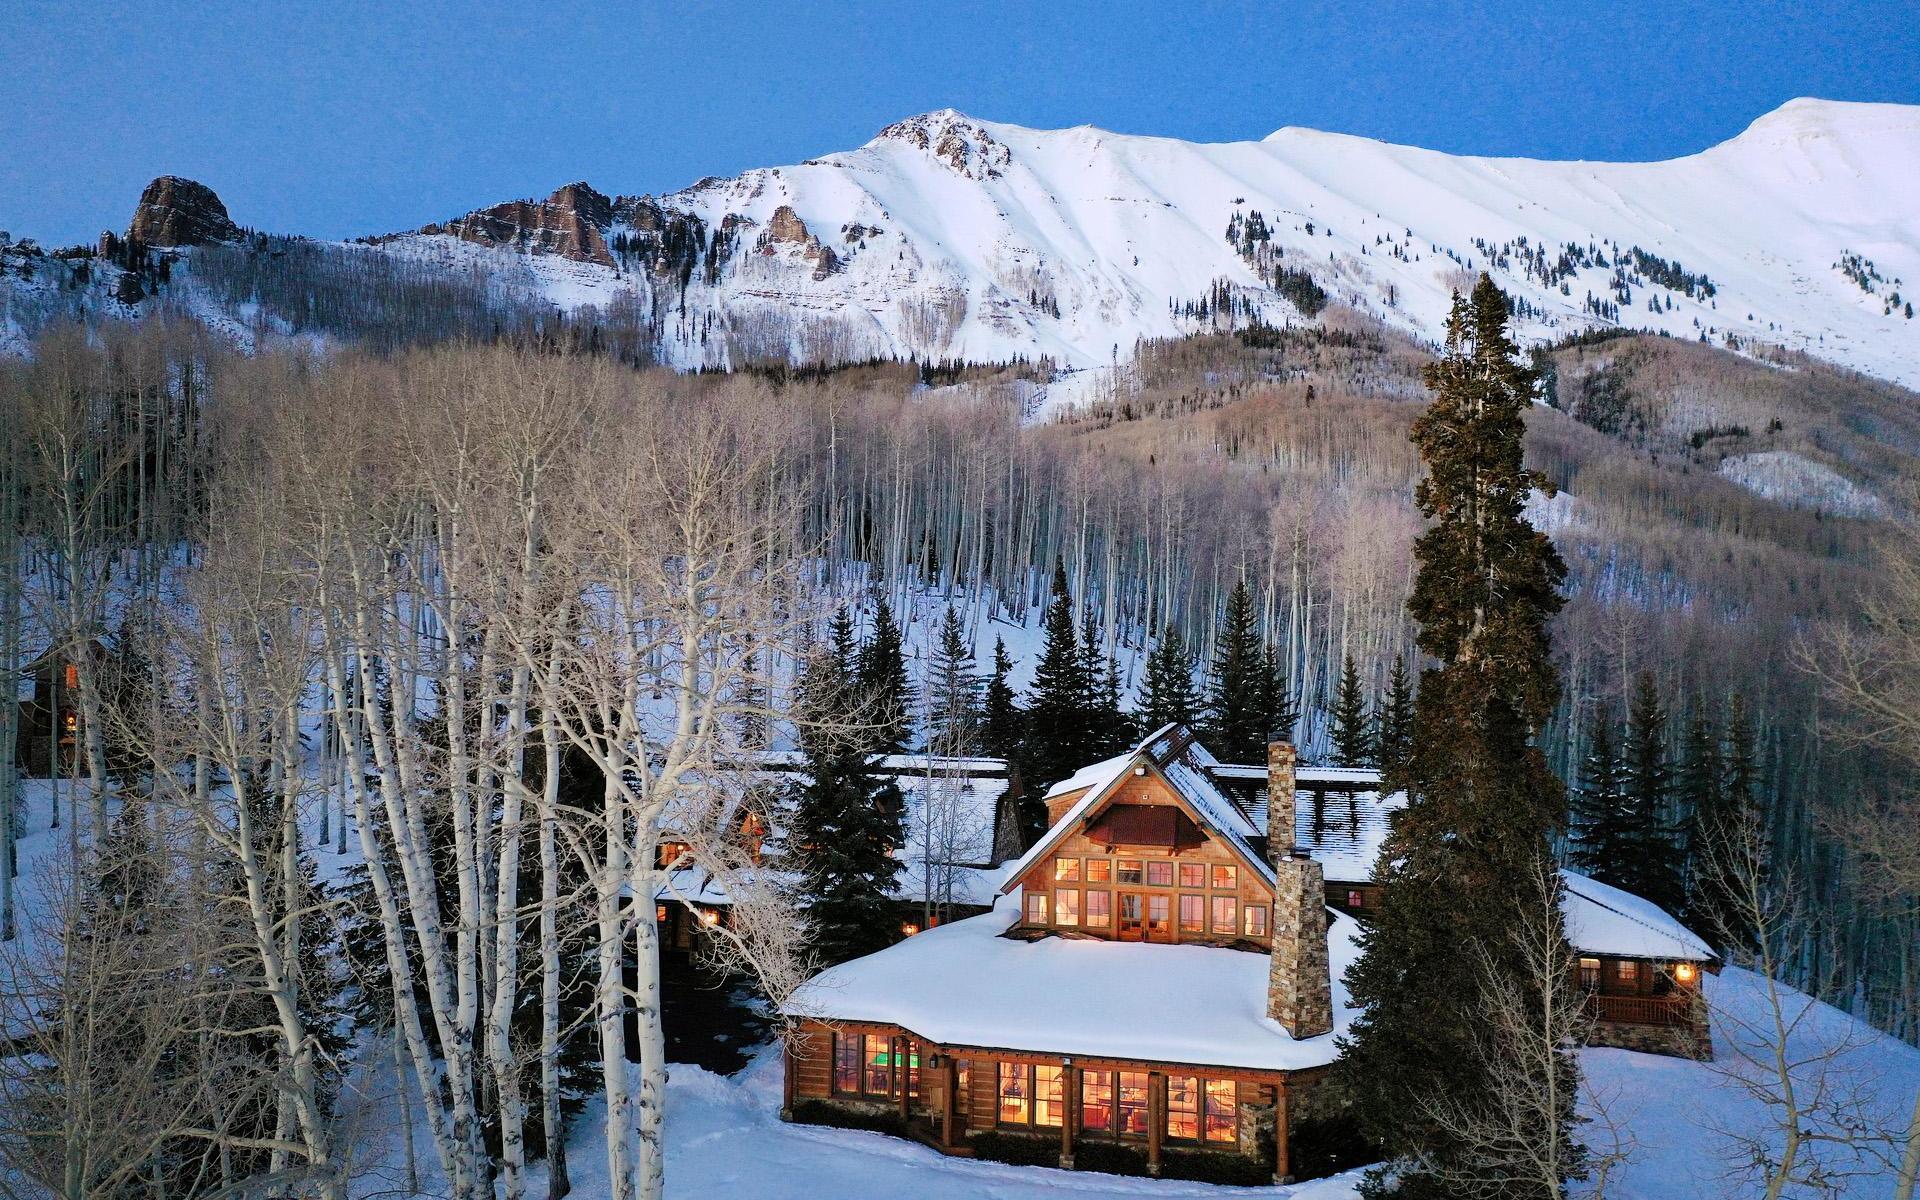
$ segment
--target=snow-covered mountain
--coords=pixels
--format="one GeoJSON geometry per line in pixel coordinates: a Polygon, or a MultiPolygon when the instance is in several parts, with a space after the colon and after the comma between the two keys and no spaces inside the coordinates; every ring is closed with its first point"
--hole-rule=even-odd
{"type": "Polygon", "coordinates": [[[484,274],[499,292],[577,312],[591,305],[644,325],[657,357],[680,366],[725,365],[760,357],[845,360],[884,356],[991,361],[1049,356],[1065,367],[1088,367],[1127,357],[1136,338],[1179,335],[1220,320],[1286,322],[1354,307],[1424,338],[1438,339],[1450,292],[1484,268],[1519,301],[1521,334],[1538,341],[1614,324],[1739,345],[1780,344],[1912,386],[1920,383],[1920,323],[1907,315],[1920,279],[1920,107],[1797,99],[1756,121],[1737,138],[1686,158],[1654,163],[1557,162],[1460,156],[1290,127],[1254,143],[1200,144],[1081,128],[1043,132],[939,110],[891,125],[863,147],[792,166],[757,169],[657,197],[611,197],[574,183],[544,201],[514,201],[416,231],[340,246],[468,278],[484,274]]]}

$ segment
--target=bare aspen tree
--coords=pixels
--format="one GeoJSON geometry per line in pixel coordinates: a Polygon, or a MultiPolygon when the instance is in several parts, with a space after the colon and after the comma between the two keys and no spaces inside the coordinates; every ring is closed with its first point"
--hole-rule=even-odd
{"type": "Polygon", "coordinates": [[[1821,1022],[1823,1004],[1781,981],[1787,964],[1804,951],[1814,925],[1794,870],[1771,859],[1764,829],[1750,819],[1716,831],[1705,854],[1704,884],[1718,893],[1735,962],[1755,974],[1758,990],[1756,1011],[1718,1004],[1712,1010],[1725,1051],[1708,1066],[1725,1085],[1751,1098],[1767,1114],[1763,1129],[1721,1128],[1731,1172],[1758,1187],[1767,1200],[1776,1200],[1800,1188],[1831,1191],[1843,1187],[1847,1178],[1884,1171],[1885,1133],[1878,1128],[1877,1098],[1858,1053],[1873,1035],[1854,1021],[1821,1022]]]}
{"type": "MultiPolygon", "coordinates": [[[[661,1025],[659,949],[654,900],[667,884],[658,849],[665,835],[724,828],[739,818],[738,782],[727,782],[725,764],[737,760],[739,717],[768,704],[758,665],[766,647],[783,645],[804,616],[801,556],[795,553],[792,506],[782,463],[785,444],[771,405],[752,392],[713,392],[688,405],[672,389],[628,388],[596,425],[616,433],[595,447],[593,472],[552,527],[554,569],[567,571],[565,637],[521,637],[522,653],[545,643],[562,654],[557,686],[540,694],[540,707],[558,720],[567,742],[593,763],[602,778],[602,811],[578,816],[593,825],[587,869],[593,883],[599,969],[595,1000],[606,1102],[608,1172],[613,1200],[654,1200],[663,1192],[665,1041],[661,1025]],[[623,1022],[630,1009],[637,1031],[638,1081],[629,1081],[623,1022]],[[637,982],[628,990],[622,976],[630,962],[637,982]]],[[[776,953],[794,950],[783,937],[764,941],[743,932],[739,943],[774,981],[785,975],[776,953]]],[[[729,870],[730,859],[712,855],[722,886],[751,894],[751,876],[729,870]]]]}
{"type": "MultiPolygon", "coordinates": [[[[1906,770],[1881,793],[1831,818],[1842,837],[1864,857],[1869,893],[1908,906],[1920,895],[1920,525],[1910,516],[1895,524],[1880,540],[1877,579],[1861,603],[1857,622],[1832,624],[1823,637],[1800,646],[1799,662],[1820,680],[1827,695],[1837,702],[1841,715],[1827,730],[1844,744],[1882,750],[1906,770]]],[[[1894,1200],[1912,1200],[1920,1177],[1920,1093],[1916,1093],[1904,1132],[1894,1200]]]]}
{"type": "Polygon", "coordinates": [[[163,643],[152,649],[170,672],[189,681],[199,704],[180,704],[158,721],[152,712],[114,714],[118,727],[141,726],[149,756],[155,764],[181,763],[201,755],[223,775],[225,786],[201,792],[190,777],[164,768],[153,771],[156,799],[188,814],[208,848],[238,873],[249,955],[261,990],[271,1004],[285,1078],[275,1097],[280,1115],[270,1172],[284,1173],[289,1153],[297,1152],[321,1195],[332,1198],[345,1195],[322,1091],[317,1032],[309,1028],[301,1007],[300,931],[309,906],[320,902],[304,888],[298,860],[301,821],[310,798],[299,756],[299,722],[314,670],[318,614],[291,600],[285,585],[288,574],[271,511],[243,493],[216,497],[223,519],[168,621],[163,643]]]}
{"type": "Polygon", "coordinates": [[[1570,1126],[1564,1118],[1575,1110],[1577,1079],[1571,1061],[1588,1039],[1591,1023],[1577,980],[1577,958],[1566,938],[1559,874],[1550,861],[1542,861],[1519,886],[1535,889],[1542,902],[1529,908],[1539,916],[1511,930],[1511,970],[1484,947],[1475,947],[1482,991],[1474,1017],[1478,1032],[1473,1046],[1496,1085],[1484,1103],[1467,1104],[1451,1093],[1435,1094],[1423,1102],[1424,1115],[1462,1149],[1456,1161],[1428,1168],[1448,1194],[1468,1197],[1523,1196],[1560,1197],[1564,1179],[1585,1179],[1585,1194],[1603,1198],[1611,1173],[1627,1160],[1630,1150],[1606,1112],[1604,1098],[1590,1096],[1603,1144],[1585,1146],[1576,1131],[1587,1119],[1570,1126]]]}

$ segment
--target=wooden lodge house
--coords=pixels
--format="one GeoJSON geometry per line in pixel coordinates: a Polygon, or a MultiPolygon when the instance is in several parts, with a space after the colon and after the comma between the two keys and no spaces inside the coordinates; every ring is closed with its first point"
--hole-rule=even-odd
{"type": "MultiPolygon", "coordinates": [[[[1296,1176],[1299,1128],[1355,1014],[1341,979],[1358,952],[1359,919],[1378,898],[1371,868],[1398,797],[1379,797],[1376,777],[1315,775],[1298,767],[1293,746],[1275,742],[1258,789],[1242,767],[1223,767],[1181,726],[1165,726],[1122,755],[1082,770],[1048,793],[1049,830],[1008,872],[991,912],[947,924],[824,972],[791,999],[783,1115],[798,1120],[849,1120],[903,1131],[953,1155],[978,1154],[1112,1170],[1284,1181],[1296,1176]]],[[[1691,1056],[1708,1052],[1699,972],[1718,968],[1710,948],[1655,906],[1571,873],[1564,888],[1568,931],[1603,1024],[1625,1028],[1606,1043],[1691,1056]]]]}

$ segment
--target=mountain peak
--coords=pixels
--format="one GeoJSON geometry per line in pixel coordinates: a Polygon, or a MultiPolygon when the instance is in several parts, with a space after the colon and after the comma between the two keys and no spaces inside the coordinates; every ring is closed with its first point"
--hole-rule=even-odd
{"type": "Polygon", "coordinates": [[[1798,96],[1756,119],[1728,144],[1750,144],[1779,145],[1861,135],[1920,131],[1920,106],[1900,104],[1833,100],[1798,96]]]}
{"type": "Polygon", "coordinates": [[[242,233],[231,219],[223,203],[211,188],[194,180],[169,175],[156,178],[144,189],[128,228],[127,238],[157,247],[191,246],[237,239],[242,233]]]}
{"type": "Polygon", "coordinates": [[[870,145],[885,141],[901,141],[929,154],[957,173],[977,181],[999,177],[1011,160],[1011,151],[996,138],[985,123],[950,108],[944,108],[896,122],[884,128],[870,145]]]}

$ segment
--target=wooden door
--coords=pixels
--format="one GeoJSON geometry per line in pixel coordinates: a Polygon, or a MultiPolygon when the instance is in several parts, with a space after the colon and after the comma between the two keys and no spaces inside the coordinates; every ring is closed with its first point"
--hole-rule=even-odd
{"type": "Polygon", "coordinates": [[[1166,894],[1148,894],[1147,900],[1146,940],[1153,942],[1171,943],[1174,939],[1174,930],[1171,915],[1171,897],[1166,894]]]}
{"type": "Polygon", "coordinates": [[[1120,941],[1139,941],[1144,939],[1146,898],[1142,893],[1120,892],[1117,896],[1118,905],[1117,922],[1117,936],[1120,941]]]}

